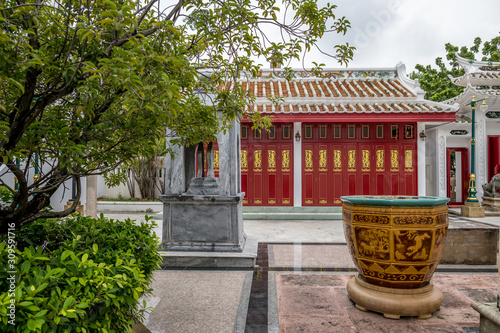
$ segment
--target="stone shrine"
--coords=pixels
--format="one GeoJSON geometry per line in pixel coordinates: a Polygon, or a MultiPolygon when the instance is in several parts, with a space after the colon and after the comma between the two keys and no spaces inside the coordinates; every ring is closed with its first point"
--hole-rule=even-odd
{"type": "Polygon", "coordinates": [[[240,168],[240,127],[238,121],[234,121],[231,128],[225,134],[219,133],[217,137],[219,148],[219,178],[214,177],[212,144],[208,144],[207,155],[207,171],[204,175],[204,155],[203,144],[187,147],[174,147],[175,156],[167,155],[166,180],[166,194],[160,196],[163,206],[163,226],[162,241],[163,249],[169,251],[238,252],[242,252],[245,246],[246,238],[243,228],[242,205],[244,195],[241,191],[240,168]]]}

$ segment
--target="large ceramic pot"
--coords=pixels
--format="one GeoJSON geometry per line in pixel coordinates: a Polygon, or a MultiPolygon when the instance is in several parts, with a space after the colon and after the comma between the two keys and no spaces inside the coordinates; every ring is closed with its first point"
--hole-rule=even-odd
{"type": "Polygon", "coordinates": [[[448,226],[448,198],[407,196],[345,196],[340,198],[343,202],[343,221],[345,235],[350,252],[357,267],[361,279],[370,284],[381,287],[401,289],[411,289],[424,287],[428,284],[441,257],[445,242],[448,226]]]}

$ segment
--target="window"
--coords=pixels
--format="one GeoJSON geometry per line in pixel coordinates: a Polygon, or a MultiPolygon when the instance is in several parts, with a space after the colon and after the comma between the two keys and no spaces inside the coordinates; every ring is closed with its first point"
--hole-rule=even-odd
{"type": "Polygon", "coordinates": [[[305,137],[305,139],[312,139],[313,137],[313,130],[312,125],[305,125],[304,129],[305,129],[304,133],[305,137]]]}
{"type": "Polygon", "coordinates": [[[272,125],[268,130],[267,135],[268,139],[273,140],[277,139],[276,138],[276,125],[272,125]]]}
{"type": "Polygon", "coordinates": [[[336,139],[341,139],[341,125],[339,124],[334,124],[333,127],[333,138],[336,139]]]}
{"type": "Polygon", "coordinates": [[[260,129],[254,129],[253,132],[253,138],[257,140],[263,139],[262,138],[262,133],[260,129]]]}
{"type": "Polygon", "coordinates": [[[390,130],[391,128],[390,136],[391,134],[391,139],[399,139],[399,126],[397,125],[391,125],[390,130]]]}
{"type": "Polygon", "coordinates": [[[350,124],[348,125],[347,126],[347,138],[350,139],[356,139],[356,131],[355,124],[350,124]]]}
{"type": "Polygon", "coordinates": [[[248,127],[249,126],[243,125],[241,127],[241,139],[244,140],[248,139],[248,127]]]}
{"type": "Polygon", "coordinates": [[[291,126],[289,125],[282,125],[282,139],[290,139],[291,137],[291,126]]]}
{"type": "Polygon", "coordinates": [[[369,139],[370,137],[369,125],[362,125],[362,139],[369,139]]]}
{"type": "Polygon", "coordinates": [[[324,125],[319,125],[319,138],[322,139],[327,139],[327,126],[326,124],[324,125]]]}
{"type": "Polygon", "coordinates": [[[376,138],[379,139],[384,139],[384,125],[380,124],[379,124],[377,125],[376,126],[376,138]]]}
{"type": "Polygon", "coordinates": [[[405,139],[413,139],[414,137],[414,125],[405,125],[404,128],[405,129],[404,132],[405,139]]]}

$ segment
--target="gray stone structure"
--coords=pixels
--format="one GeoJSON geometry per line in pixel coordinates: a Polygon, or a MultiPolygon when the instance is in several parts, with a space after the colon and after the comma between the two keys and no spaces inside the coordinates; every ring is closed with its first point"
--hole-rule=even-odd
{"type": "Polygon", "coordinates": [[[219,178],[214,178],[212,148],[210,143],[207,152],[207,175],[204,174],[204,156],[202,144],[188,147],[175,147],[175,156],[167,155],[166,178],[166,192],[159,197],[163,204],[163,229],[162,242],[164,250],[175,251],[242,252],[245,245],[246,237],[243,228],[242,203],[244,195],[241,191],[239,122],[234,121],[230,130],[217,136],[219,147],[219,178]]]}

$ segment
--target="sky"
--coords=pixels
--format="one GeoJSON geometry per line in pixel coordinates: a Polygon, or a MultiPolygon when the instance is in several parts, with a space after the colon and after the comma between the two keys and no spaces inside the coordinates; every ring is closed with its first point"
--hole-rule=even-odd
{"type": "MultiPolygon", "coordinates": [[[[349,64],[349,68],[384,67],[393,67],[400,62],[404,62],[408,74],[413,71],[416,64],[429,65],[434,65],[436,57],[446,57],[445,44],[449,42],[456,46],[472,46],[475,37],[481,37],[483,42],[500,35],[500,0],[478,0],[474,1],[454,0],[329,0],[329,2],[338,6],[337,10],[339,16],[344,16],[351,22],[351,28],[346,35],[330,34],[322,39],[319,44],[323,50],[332,53],[334,45],[347,42],[357,48],[353,59],[349,64]]],[[[312,51],[306,57],[306,67],[314,61],[325,64],[329,68],[344,68],[335,59],[329,58],[316,51],[312,51]]],[[[290,67],[301,67],[301,62],[293,62],[290,67]]],[[[328,2],[325,0],[318,0],[319,4],[328,2]]]]}

